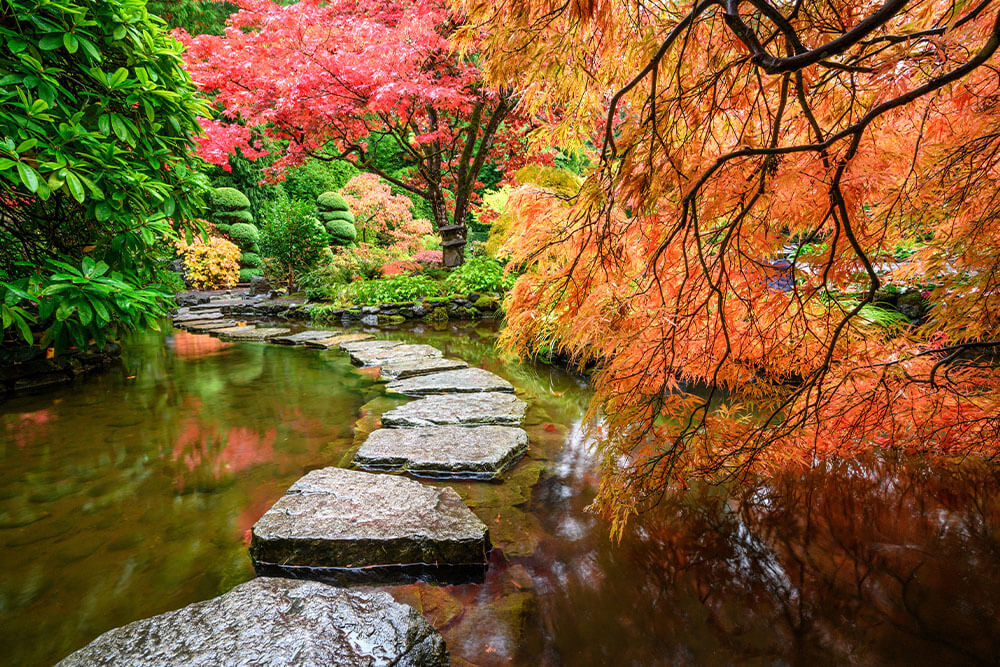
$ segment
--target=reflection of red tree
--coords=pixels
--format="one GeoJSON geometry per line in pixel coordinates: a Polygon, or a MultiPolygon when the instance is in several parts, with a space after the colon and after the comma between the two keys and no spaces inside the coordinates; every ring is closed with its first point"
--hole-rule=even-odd
{"type": "Polygon", "coordinates": [[[17,421],[5,421],[5,428],[8,437],[15,443],[18,448],[23,449],[38,442],[49,440],[51,428],[50,423],[55,418],[48,408],[31,412],[16,413],[7,417],[17,421]]]}
{"type": "Polygon", "coordinates": [[[176,331],[173,338],[173,349],[178,359],[193,359],[214,356],[234,344],[225,342],[217,338],[207,335],[190,333],[183,331],[176,331]]]}
{"type": "MultiPolygon", "coordinates": [[[[223,433],[217,424],[205,423],[194,417],[189,417],[182,422],[180,431],[172,449],[171,458],[183,465],[190,474],[207,470],[216,480],[256,465],[275,460],[274,446],[277,436],[277,429],[273,427],[261,434],[245,426],[231,427],[223,433]]],[[[177,479],[178,489],[184,488],[184,476],[182,472],[177,479]]]]}

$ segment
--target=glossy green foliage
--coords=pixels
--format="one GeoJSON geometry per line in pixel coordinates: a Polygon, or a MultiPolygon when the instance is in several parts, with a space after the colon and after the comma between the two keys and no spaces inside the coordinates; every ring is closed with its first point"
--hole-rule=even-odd
{"type": "MultiPolygon", "coordinates": [[[[144,313],[155,314],[156,295],[144,287],[158,282],[159,259],[156,247],[174,233],[169,222],[199,219],[205,180],[196,172],[200,162],[191,157],[198,116],[210,115],[210,109],[197,96],[180,57],[180,47],[147,12],[143,0],[81,1],[5,0],[0,7],[0,205],[0,276],[7,284],[28,286],[40,301],[22,300],[20,307],[33,314],[47,341],[63,344],[104,340],[96,333],[146,324],[144,313]],[[101,275],[85,278],[88,285],[113,285],[115,307],[83,306],[101,290],[96,287],[78,288],[69,278],[70,268],[86,273],[85,267],[106,267],[101,275]]],[[[5,330],[16,324],[13,315],[4,318],[5,330]]]]}

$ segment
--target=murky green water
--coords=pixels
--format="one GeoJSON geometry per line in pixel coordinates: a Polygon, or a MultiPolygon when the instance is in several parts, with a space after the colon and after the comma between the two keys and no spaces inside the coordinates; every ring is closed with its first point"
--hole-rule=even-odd
{"type": "MultiPolygon", "coordinates": [[[[588,392],[580,380],[548,368],[501,363],[492,350],[493,328],[483,323],[475,327],[415,330],[399,333],[506,376],[531,405],[526,424],[532,448],[502,484],[452,483],[490,528],[495,548],[485,584],[439,587],[421,584],[391,588],[397,597],[419,607],[445,636],[455,664],[702,664],[800,662],[885,664],[994,662],[1000,646],[1000,468],[971,462],[946,468],[921,461],[842,464],[737,490],[698,489],[676,496],[613,545],[604,524],[584,511],[597,486],[594,461],[578,425],[588,392]]],[[[125,370],[94,377],[60,392],[0,404],[0,652],[5,664],[48,665],[112,627],[214,596],[253,576],[245,546],[252,523],[306,470],[346,463],[382,411],[398,403],[340,353],[256,344],[227,344],[206,336],[177,333],[142,336],[127,347],[125,370]]]]}

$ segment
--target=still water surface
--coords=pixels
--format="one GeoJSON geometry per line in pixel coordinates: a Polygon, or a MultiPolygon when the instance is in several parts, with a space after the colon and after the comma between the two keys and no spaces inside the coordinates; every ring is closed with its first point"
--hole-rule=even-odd
{"type": "MultiPolygon", "coordinates": [[[[485,584],[438,587],[422,584],[389,588],[396,597],[418,607],[445,636],[454,664],[590,665],[836,663],[881,664],[996,663],[1000,647],[1000,468],[974,462],[945,466],[920,459],[845,463],[735,488],[697,488],[670,498],[613,544],[606,524],[584,511],[596,491],[595,461],[580,426],[589,391],[581,380],[551,368],[502,362],[492,350],[495,328],[483,325],[402,330],[399,337],[428,344],[509,378],[531,406],[526,423],[531,450],[502,483],[451,483],[490,527],[495,548],[485,584]]],[[[341,353],[249,343],[224,343],[207,336],[175,332],[140,336],[127,346],[124,367],[52,394],[11,400],[0,406],[0,649],[4,665],[49,665],[113,627],[220,594],[254,575],[245,550],[249,528],[295,479],[314,467],[345,465],[383,411],[401,402],[387,397],[369,374],[353,368],[341,353]]]]}

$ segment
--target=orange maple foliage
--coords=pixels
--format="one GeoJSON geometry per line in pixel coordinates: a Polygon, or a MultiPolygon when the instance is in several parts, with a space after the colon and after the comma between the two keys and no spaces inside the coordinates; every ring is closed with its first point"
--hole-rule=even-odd
{"type": "Polygon", "coordinates": [[[552,120],[537,133],[541,142],[590,148],[594,166],[570,202],[538,188],[516,192],[510,201],[516,217],[507,244],[516,262],[530,267],[509,296],[504,345],[525,354],[545,344],[583,364],[597,363],[594,416],[599,418],[605,473],[597,506],[621,521],[671,485],[700,475],[713,478],[887,447],[946,455],[995,454],[1000,448],[1000,189],[1000,81],[994,55],[1000,42],[1000,15],[991,2],[917,1],[787,3],[762,0],[703,0],[685,3],[606,3],[545,0],[455,0],[466,16],[465,39],[475,39],[487,78],[521,90],[522,112],[552,120]],[[872,305],[886,284],[922,291],[928,308],[915,322],[886,321],[872,305]],[[780,289],[773,264],[780,259],[790,260],[788,289],[780,289]],[[901,260],[900,247],[916,248],[915,255],[901,260]]]}

